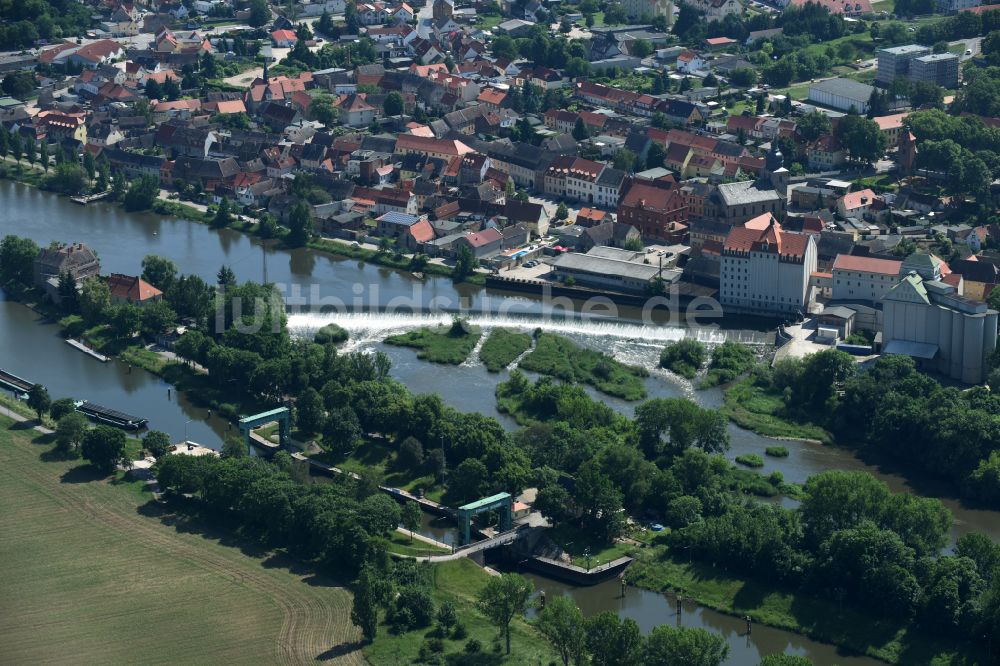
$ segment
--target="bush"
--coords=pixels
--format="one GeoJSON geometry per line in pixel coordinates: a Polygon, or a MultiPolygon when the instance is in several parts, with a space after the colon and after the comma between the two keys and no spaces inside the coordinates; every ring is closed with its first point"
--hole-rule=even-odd
{"type": "Polygon", "coordinates": [[[757,454],[745,454],[735,457],[736,462],[745,466],[755,468],[761,468],[764,464],[763,458],[757,454]]]}
{"type": "Polygon", "coordinates": [[[324,326],[317,331],[314,336],[314,341],[318,344],[340,344],[349,340],[349,334],[347,330],[336,324],[332,323],[324,326]]]}
{"type": "Polygon", "coordinates": [[[706,349],[704,344],[691,338],[684,338],[665,347],[662,351],[660,357],[660,366],[688,379],[692,379],[705,361],[706,355],[706,349]]]}
{"type": "Polygon", "coordinates": [[[476,654],[482,652],[482,643],[477,639],[473,638],[466,642],[464,647],[464,651],[469,654],[476,654]]]}
{"type": "Polygon", "coordinates": [[[772,457],[777,457],[779,458],[788,457],[789,453],[788,448],[781,446],[773,446],[765,448],[766,455],[772,457]]]}
{"type": "Polygon", "coordinates": [[[708,374],[702,383],[703,388],[730,383],[747,371],[753,366],[755,359],[754,352],[750,347],[737,342],[727,341],[718,346],[713,352],[708,374]]]}

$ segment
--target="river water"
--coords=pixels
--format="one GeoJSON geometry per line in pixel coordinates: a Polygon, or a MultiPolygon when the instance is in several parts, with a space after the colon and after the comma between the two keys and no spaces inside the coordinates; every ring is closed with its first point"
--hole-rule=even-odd
{"type": "MultiPolygon", "coordinates": [[[[381,344],[386,334],[451,317],[446,312],[461,310],[482,326],[506,325],[530,330],[539,326],[565,334],[577,342],[610,352],[623,361],[653,367],[662,344],[686,334],[680,327],[637,325],[638,310],[619,309],[616,316],[562,317],[558,305],[436,278],[418,281],[406,274],[355,261],[304,251],[275,250],[238,233],[151,214],[135,215],[102,203],[81,206],[26,186],[0,180],[0,237],[11,233],[31,238],[43,246],[53,241],[86,243],[100,255],[103,273],[139,274],[141,257],[153,253],[172,259],[183,273],[196,274],[213,284],[220,265],[230,265],[240,281],[267,279],[277,284],[292,304],[304,296],[313,305],[325,303],[338,311],[333,314],[292,314],[289,322],[294,334],[306,335],[326,321],[335,321],[352,330],[351,348],[384,350],[393,360],[392,374],[415,392],[437,392],[454,408],[497,416],[509,429],[515,427],[511,419],[495,413],[494,388],[508,373],[490,374],[474,359],[458,367],[443,367],[417,360],[413,351],[381,344]]],[[[156,377],[113,360],[104,365],[63,343],[55,326],[44,323],[28,308],[3,298],[0,291],[0,368],[46,386],[54,398],[72,396],[148,418],[151,428],[166,431],[175,441],[185,437],[218,448],[230,424],[189,403],[156,377]]],[[[874,660],[841,658],[829,647],[787,632],[755,627],[749,641],[740,635],[739,621],[704,609],[684,613],[683,624],[698,622],[725,635],[734,651],[728,663],[753,666],[759,654],[780,651],[812,656],[816,664],[875,664],[874,660]]],[[[764,474],[779,470],[789,482],[802,482],[810,475],[828,469],[868,470],[899,491],[907,487],[901,477],[879,473],[846,450],[791,442],[787,459],[765,458],[764,474]]],[[[617,600],[601,586],[571,591],[586,612],[611,608],[637,619],[644,628],[675,620],[672,602],[659,594],[630,590],[625,600],[617,600]]],[[[689,396],[710,407],[722,401],[719,391],[694,391],[689,382],[655,368],[646,383],[650,397],[689,396]]],[[[968,531],[981,531],[1000,539],[1000,520],[995,512],[969,510],[945,499],[956,517],[952,538],[968,531]]],[[[731,458],[742,453],[761,453],[771,441],[731,425],[731,458]]],[[[733,337],[753,342],[764,337],[762,331],[747,328],[731,330],[699,330],[693,334],[710,343],[733,337]]],[[[629,416],[635,405],[591,392],[597,398],[629,416]]],[[[438,537],[447,538],[446,527],[426,525],[438,537]]],[[[557,584],[538,580],[539,586],[558,592],[557,584]]]]}

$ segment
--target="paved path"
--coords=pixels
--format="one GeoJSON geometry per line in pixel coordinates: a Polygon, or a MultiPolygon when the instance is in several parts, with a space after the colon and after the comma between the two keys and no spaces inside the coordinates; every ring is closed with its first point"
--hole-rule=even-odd
{"type": "Polygon", "coordinates": [[[0,415],[5,416],[19,423],[27,423],[31,422],[35,423],[34,429],[44,434],[54,434],[54,431],[38,423],[36,419],[30,419],[18,413],[11,410],[5,406],[0,405],[0,415]]]}

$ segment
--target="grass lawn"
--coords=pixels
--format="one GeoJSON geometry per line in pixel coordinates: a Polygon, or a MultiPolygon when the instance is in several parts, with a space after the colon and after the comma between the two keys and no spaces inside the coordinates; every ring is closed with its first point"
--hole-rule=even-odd
{"type": "MultiPolygon", "coordinates": [[[[475,608],[477,594],[490,576],[467,558],[433,566],[433,595],[436,605],[448,599],[456,605],[457,614],[467,631],[467,636],[459,640],[444,639],[445,655],[460,653],[468,640],[476,638],[484,648],[472,661],[464,662],[488,666],[503,664],[524,666],[553,663],[558,659],[545,640],[525,620],[517,619],[511,625],[511,655],[505,658],[494,650],[494,641],[498,636],[498,630],[485,619],[475,608]]],[[[430,628],[401,634],[392,634],[387,626],[381,625],[374,643],[364,649],[372,664],[416,664],[419,648],[430,628]]]]}
{"type": "Polygon", "coordinates": [[[532,339],[531,334],[518,332],[503,328],[494,328],[480,350],[479,358],[490,372],[499,372],[504,369],[531,347],[532,339]]]}
{"type": "Polygon", "coordinates": [[[292,573],[278,558],[192,525],[152,502],[137,483],[95,478],[83,462],[51,460],[47,440],[2,418],[0,426],[0,555],[6,562],[0,580],[0,641],[5,663],[136,663],[140,662],[273,664],[309,662],[329,653],[340,655],[343,663],[365,664],[357,642],[359,636],[349,619],[350,595],[346,589],[310,572],[292,573]]]}
{"type": "Polygon", "coordinates": [[[802,424],[781,417],[784,406],[781,396],[770,394],[754,384],[752,378],[746,378],[731,385],[725,390],[723,412],[729,418],[741,427],[766,436],[817,440],[829,445],[833,440],[832,434],[820,427],[809,423],[802,424]]]}
{"type": "Polygon", "coordinates": [[[709,565],[684,562],[683,556],[671,558],[662,547],[653,552],[645,551],[641,560],[630,568],[628,577],[629,583],[654,590],[679,592],[703,605],[738,616],[750,615],[758,622],[791,630],[893,663],[914,664],[984,663],[985,655],[975,653],[976,648],[932,639],[929,632],[905,625],[896,618],[871,616],[826,600],[777,588],[773,584],[741,579],[709,565]],[[959,653],[968,661],[951,660],[959,653]]]}
{"type": "Polygon", "coordinates": [[[609,543],[597,538],[590,532],[569,525],[561,524],[546,531],[546,536],[559,546],[571,556],[572,563],[585,569],[589,563],[587,555],[589,551],[591,567],[595,567],[600,563],[606,563],[626,555],[633,555],[637,549],[635,545],[617,542],[609,543]]]}
{"type": "Polygon", "coordinates": [[[505,20],[501,15],[486,15],[480,14],[478,17],[478,22],[477,27],[484,30],[491,29],[505,20]]]}
{"type": "Polygon", "coordinates": [[[607,394],[629,400],[639,400],[646,397],[646,389],[642,380],[649,374],[643,367],[625,365],[603,353],[580,347],[565,337],[548,333],[541,333],[537,336],[535,349],[518,364],[523,369],[555,377],[564,381],[586,383],[607,394]]]}
{"type": "Polygon", "coordinates": [[[443,548],[437,547],[416,539],[410,539],[409,535],[395,531],[390,533],[389,542],[389,552],[402,555],[417,556],[421,557],[447,554],[449,551],[443,548]]]}
{"type": "Polygon", "coordinates": [[[411,347],[419,350],[417,354],[418,358],[437,363],[458,365],[467,359],[481,336],[481,328],[453,324],[451,325],[441,325],[433,328],[424,327],[401,334],[387,337],[384,342],[391,345],[411,347]]]}

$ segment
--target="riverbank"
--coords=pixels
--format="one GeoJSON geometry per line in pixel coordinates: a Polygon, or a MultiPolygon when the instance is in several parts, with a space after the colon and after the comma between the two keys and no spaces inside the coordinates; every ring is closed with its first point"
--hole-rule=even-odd
{"type": "Polygon", "coordinates": [[[799,423],[783,415],[785,405],[782,396],[766,391],[755,383],[753,377],[745,377],[723,388],[724,401],[721,411],[733,422],[743,428],[764,436],[779,440],[808,441],[818,442],[825,445],[830,445],[834,443],[833,435],[822,427],[812,424],[799,423]]]}
{"type": "Polygon", "coordinates": [[[837,646],[853,653],[865,655],[893,664],[948,664],[987,663],[986,655],[979,647],[956,641],[933,640],[926,630],[890,617],[879,617],[859,612],[836,603],[799,592],[785,590],[770,582],[765,583],[739,578],[707,564],[684,562],[681,554],[672,556],[664,546],[639,551],[639,560],[625,573],[629,584],[656,592],[678,595],[714,610],[741,618],[749,615],[754,622],[802,634],[812,639],[837,646]]]}
{"type": "MultiPolygon", "coordinates": [[[[317,236],[306,243],[305,247],[318,253],[353,259],[403,272],[415,272],[411,255],[393,253],[367,249],[355,243],[317,236]]],[[[210,211],[204,211],[179,201],[156,198],[149,209],[157,214],[211,226],[214,216],[210,211]]],[[[64,195],[41,188],[42,171],[40,167],[31,167],[26,171],[19,165],[13,171],[4,164],[0,166],[0,179],[9,180],[33,187],[57,196],[64,195]]],[[[476,272],[456,280],[454,269],[445,265],[426,262],[420,265],[419,272],[428,275],[453,278],[457,281],[477,286],[486,286],[487,274],[476,272]]],[[[273,240],[260,234],[260,224],[249,220],[234,223],[224,227],[264,242],[273,240]]],[[[284,249],[294,249],[278,239],[284,249]]]]}

